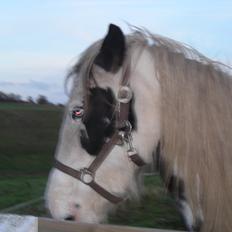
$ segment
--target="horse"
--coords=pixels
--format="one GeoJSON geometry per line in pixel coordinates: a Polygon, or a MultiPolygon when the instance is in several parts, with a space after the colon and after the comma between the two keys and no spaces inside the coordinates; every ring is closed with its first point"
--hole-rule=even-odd
{"type": "Polygon", "coordinates": [[[141,166],[152,163],[155,154],[160,173],[167,187],[176,199],[178,207],[183,215],[188,231],[217,231],[230,232],[232,227],[232,141],[232,81],[231,68],[221,63],[211,60],[193,48],[180,42],[152,33],[147,30],[134,27],[129,35],[125,35],[117,25],[110,24],[106,36],[93,44],[83,52],[78,61],[72,68],[66,80],[72,80],[72,85],[61,128],[53,167],[50,173],[45,195],[47,207],[54,218],[64,220],[74,220],[79,222],[96,223],[105,222],[110,211],[127,198],[139,195],[140,189],[138,182],[141,166]]]}

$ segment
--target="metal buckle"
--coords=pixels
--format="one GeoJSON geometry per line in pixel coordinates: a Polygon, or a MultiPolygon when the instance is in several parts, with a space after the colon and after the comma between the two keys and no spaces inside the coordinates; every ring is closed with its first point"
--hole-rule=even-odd
{"type": "Polygon", "coordinates": [[[125,121],[124,121],[119,130],[118,135],[119,135],[121,142],[120,140],[120,145],[124,144],[124,142],[128,142],[128,137],[131,135],[132,127],[131,123],[127,120],[125,121]]]}
{"type": "Polygon", "coordinates": [[[82,182],[88,185],[89,184],[94,180],[94,176],[92,172],[91,172],[86,168],[84,168],[80,170],[81,174],[80,178],[82,182]]]}
{"type": "Polygon", "coordinates": [[[119,89],[118,94],[118,101],[121,103],[129,103],[132,98],[133,94],[132,95],[132,90],[127,86],[123,86],[119,89]]]}

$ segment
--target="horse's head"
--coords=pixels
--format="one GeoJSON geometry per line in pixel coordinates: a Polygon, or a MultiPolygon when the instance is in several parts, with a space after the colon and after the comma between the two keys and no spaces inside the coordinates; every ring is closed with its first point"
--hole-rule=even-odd
{"type": "Polygon", "coordinates": [[[56,164],[50,174],[46,195],[47,205],[53,217],[60,219],[70,219],[83,222],[99,222],[105,219],[108,211],[113,206],[112,202],[116,202],[137,191],[135,174],[139,166],[128,156],[127,147],[136,149],[137,158],[148,163],[152,161],[152,153],[157,145],[160,135],[160,91],[159,83],[155,75],[154,61],[149,52],[148,45],[145,40],[139,40],[124,36],[120,28],[114,25],[110,25],[108,33],[103,40],[92,45],[83,55],[78,63],[73,69],[73,85],[63,122],[56,154],[56,164]],[[83,172],[84,168],[90,168],[93,173],[83,172]],[[133,138],[132,145],[128,142],[133,138]],[[98,156],[102,157],[96,162],[98,156]],[[93,186],[93,182],[98,185],[93,186]]]}

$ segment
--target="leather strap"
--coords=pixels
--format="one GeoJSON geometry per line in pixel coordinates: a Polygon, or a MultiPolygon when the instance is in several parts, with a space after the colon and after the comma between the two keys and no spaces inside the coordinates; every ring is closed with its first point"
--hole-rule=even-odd
{"type": "MultiPolygon", "coordinates": [[[[110,201],[111,202],[115,204],[116,204],[123,200],[123,198],[118,197],[112,194],[103,188],[98,184],[96,183],[94,179],[93,180],[89,183],[84,182],[81,176],[82,176],[82,172],[78,170],[76,170],[66,165],[65,165],[56,159],[54,161],[54,167],[70,176],[74,177],[74,178],[79,180],[83,183],[90,186],[91,188],[103,197],[110,201]]],[[[92,177],[94,178],[94,176],[92,177]]]]}
{"type": "MultiPolygon", "coordinates": [[[[118,129],[125,127],[125,123],[128,119],[129,115],[129,111],[130,105],[131,100],[128,102],[120,102],[119,109],[119,114],[117,122],[118,129]]],[[[123,77],[121,81],[121,86],[126,86],[130,89],[129,85],[130,69],[129,70],[130,65],[127,64],[126,67],[123,77]]],[[[131,160],[133,162],[138,166],[140,167],[146,164],[142,158],[140,157],[138,153],[136,153],[134,154],[129,156],[129,157],[131,160]]],[[[130,60],[127,61],[130,62],[130,60]]]]}
{"type": "Polygon", "coordinates": [[[95,173],[100,166],[110,153],[113,148],[120,138],[118,134],[118,132],[115,132],[108,142],[104,144],[104,145],[100,152],[93,161],[88,168],[92,173],[95,173]]]}
{"type": "Polygon", "coordinates": [[[125,67],[124,70],[123,76],[121,80],[121,86],[127,86],[129,85],[130,71],[130,66],[131,66],[130,64],[131,60],[129,56],[127,60],[127,61],[124,66],[125,67]]]}
{"type": "Polygon", "coordinates": [[[133,163],[134,162],[137,166],[141,167],[145,165],[146,164],[142,158],[136,153],[136,154],[129,156],[129,157],[133,163]]]}
{"type": "Polygon", "coordinates": [[[76,170],[62,163],[56,159],[54,159],[54,161],[53,166],[59,170],[79,180],[81,180],[81,172],[78,170],[76,170]]]}
{"type": "Polygon", "coordinates": [[[93,188],[96,192],[106,199],[108,200],[112,203],[116,204],[124,200],[125,199],[116,196],[112,194],[103,188],[94,181],[89,184],[89,186],[93,188]]]}

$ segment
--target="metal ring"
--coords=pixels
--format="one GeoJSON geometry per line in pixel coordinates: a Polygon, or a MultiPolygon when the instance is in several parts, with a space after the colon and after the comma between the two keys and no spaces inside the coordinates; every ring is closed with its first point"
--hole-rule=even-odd
{"type": "Polygon", "coordinates": [[[92,173],[86,168],[84,168],[80,170],[81,174],[80,178],[83,183],[87,184],[87,185],[91,183],[94,179],[93,173],[92,173]]]}
{"type": "Polygon", "coordinates": [[[118,101],[121,103],[126,103],[130,102],[131,98],[132,100],[133,93],[132,95],[132,90],[127,86],[123,86],[119,89],[118,94],[118,101]]]}

